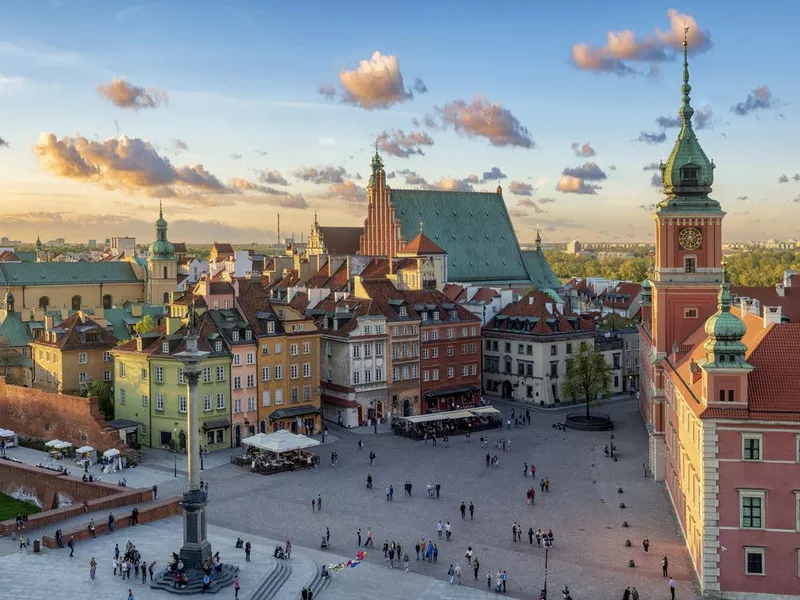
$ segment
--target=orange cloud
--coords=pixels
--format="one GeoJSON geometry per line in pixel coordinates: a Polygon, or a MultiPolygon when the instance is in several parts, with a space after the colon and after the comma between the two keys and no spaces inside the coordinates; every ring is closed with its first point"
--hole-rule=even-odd
{"type": "Polygon", "coordinates": [[[123,78],[114,78],[109,84],[97,86],[98,92],[116,106],[122,108],[129,108],[135,110],[146,108],[154,108],[167,101],[168,96],[165,91],[156,89],[148,89],[134,85],[123,78]]]}

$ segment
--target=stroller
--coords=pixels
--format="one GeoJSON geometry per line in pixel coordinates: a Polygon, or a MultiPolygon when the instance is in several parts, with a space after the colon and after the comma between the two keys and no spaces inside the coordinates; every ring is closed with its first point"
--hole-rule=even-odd
{"type": "Polygon", "coordinates": [[[284,548],[280,545],[276,545],[274,552],[274,557],[280,559],[284,559],[286,558],[286,554],[284,548]]]}
{"type": "Polygon", "coordinates": [[[325,536],[323,536],[322,539],[321,544],[321,548],[326,549],[324,548],[328,548],[329,545],[325,536]]]}

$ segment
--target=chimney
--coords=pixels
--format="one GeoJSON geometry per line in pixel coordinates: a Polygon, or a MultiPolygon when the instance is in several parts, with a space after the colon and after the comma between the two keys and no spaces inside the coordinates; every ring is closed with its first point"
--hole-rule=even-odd
{"type": "Polygon", "coordinates": [[[143,315],[143,309],[141,304],[134,304],[131,308],[131,316],[134,317],[142,317],[143,315]]]}
{"type": "Polygon", "coordinates": [[[48,332],[54,329],[54,317],[49,315],[44,318],[45,331],[48,332]]]}
{"type": "Polygon", "coordinates": [[[529,305],[535,304],[534,303],[535,297],[532,295],[528,297],[529,301],[529,305]]]}
{"type": "Polygon", "coordinates": [[[23,309],[20,314],[21,314],[21,320],[24,324],[25,323],[29,322],[31,319],[31,311],[28,309],[23,309]]]}
{"type": "Polygon", "coordinates": [[[696,362],[693,359],[690,364],[691,381],[694,383],[698,381],[702,376],[701,370],[696,362]]]}
{"type": "Polygon", "coordinates": [[[61,310],[61,319],[62,321],[67,319],[69,315],[69,310],[68,310],[65,305],[61,310]]]}
{"type": "Polygon", "coordinates": [[[765,329],[770,323],[779,324],[782,322],[782,310],[780,306],[765,306],[763,312],[763,321],[765,329]]]}
{"type": "Polygon", "coordinates": [[[234,298],[237,299],[239,298],[239,283],[238,279],[234,279],[232,283],[233,284],[234,294],[234,298]]]}
{"type": "Polygon", "coordinates": [[[94,317],[97,319],[101,319],[105,318],[104,315],[104,309],[101,305],[101,307],[98,307],[94,308],[94,317]]]}
{"type": "Polygon", "coordinates": [[[776,294],[780,297],[784,297],[785,295],[785,287],[783,283],[782,282],[778,282],[775,286],[776,294]]]}
{"type": "Polygon", "coordinates": [[[33,310],[33,320],[39,322],[44,321],[45,315],[45,311],[43,308],[39,307],[35,307],[33,310]]]}
{"type": "Polygon", "coordinates": [[[792,276],[797,275],[797,271],[791,270],[785,270],[784,273],[784,287],[792,287],[792,276]]]}

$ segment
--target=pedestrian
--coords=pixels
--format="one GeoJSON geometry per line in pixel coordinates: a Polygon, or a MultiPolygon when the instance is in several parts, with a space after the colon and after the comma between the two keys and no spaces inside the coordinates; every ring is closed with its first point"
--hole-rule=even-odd
{"type": "Polygon", "coordinates": [[[436,527],[437,532],[437,536],[440,540],[442,538],[443,526],[441,520],[439,520],[436,527]]]}
{"type": "Polygon", "coordinates": [[[92,557],[90,561],[89,566],[90,567],[89,572],[90,579],[93,583],[95,581],[96,571],[97,564],[94,557],[92,557]]]}
{"type": "Polygon", "coordinates": [[[360,528],[359,528],[357,532],[358,543],[358,547],[361,547],[362,543],[362,536],[360,528]]]}
{"type": "Polygon", "coordinates": [[[415,545],[416,559],[418,562],[420,559],[420,544],[418,541],[415,545]]]}
{"type": "Polygon", "coordinates": [[[501,575],[502,585],[502,590],[505,594],[508,578],[507,571],[503,570],[501,575]]]}
{"type": "Polygon", "coordinates": [[[312,498],[312,503],[311,501],[312,509],[312,513],[316,512],[315,511],[316,503],[316,499],[312,498]]]}
{"type": "Polygon", "coordinates": [[[545,488],[545,492],[549,492],[549,478],[547,477],[545,477],[544,484],[545,488]]]}
{"type": "Polygon", "coordinates": [[[113,563],[113,575],[116,576],[117,574],[118,564],[118,560],[116,557],[112,559],[113,563]]]}
{"type": "Polygon", "coordinates": [[[114,553],[116,559],[119,559],[120,553],[119,547],[118,544],[115,544],[115,548],[114,553]]]}
{"type": "Polygon", "coordinates": [[[540,529],[536,529],[538,530],[535,533],[536,543],[537,541],[537,547],[541,547],[542,534],[540,529]]]}
{"type": "Polygon", "coordinates": [[[128,595],[127,600],[134,600],[134,596],[131,589],[128,590],[128,595]]]}
{"type": "Polygon", "coordinates": [[[528,532],[529,542],[531,546],[533,543],[534,533],[532,527],[530,527],[528,532]]]}
{"type": "Polygon", "coordinates": [[[240,589],[240,584],[239,577],[237,574],[234,579],[234,584],[235,598],[238,598],[238,596],[240,589]]]}
{"type": "Polygon", "coordinates": [[[643,548],[646,553],[648,553],[650,544],[649,539],[648,537],[644,537],[643,542],[643,548]]]}
{"type": "Polygon", "coordinates": [[[531,504],[535,505],[535,489],[531,488],[530,493],[531,491],[531,504]]]}
{"type": "Polygon", "coordinates": [[[437,439],[435,434],[433,434],[432,439],[432,446],[435,447],[437,446],[437,439]]]}
{"type": "Polygon", "coordinates": [[[440,497],[440,493],[441,487],[440,483],[437,482],[435,486],[436,499],[439,499],[440,497]]]}
{"type": "Polygon", "coordinates": [[[523,473],[524,477],[527,477],[528,475],[528,465],[526,461],[524,464],[523,473]]]}
{"type": "MultiPolygon", "coordinates": [[[[369,528],[368,529],[366,542],[364,547],[369,546],[374,548],[374,544],[371,527],[369,528]]],[[[359,531],[359,540],[360,538],[360,529],[359,531]]]]}
{"type": "Polygon", "coordinates": [[[469,509],[471,520],[474,520],[474,506],[472,502],[470,502],[469,509]]]}
{"type": "Polygon", "coordinates": [[[157,485],[153,485],[152,488],[153,500],[157,499],[158,487],[157,485]]]}
{"type": "Polygon", "coordinates": [[[92,538],[96,538],[96,528],[93,518],[88,525],[88,529],[92,537],[92,538]]]}
{"type": "Polygon", "coordinates": [[[471,546],[470,545],[465,553],[465,558],[466,558],[468,562],[468,566],[472,566],[472,559],[473,551],[471,546]]]}
{"type": "Polygon", "coordinates": [[[640,600],[640,598],[638,590],[635,587],[632,588],[631,596],[631,600],[640,600]]]}
{"type": "Polygon", "coordinates": [[[487,574],[487,588],[491,590],[492,584],[492,575],[491,571],[488,571],[487,574]]]}
{"type": "Polygon", "coordinates": [[[404,567],[405,572],[409,572],[409,557],[407,553],[403,555],[403,559],[404,567]]]}
{"type": "Polygon", "coordinates": [[[67,545],[70,549],[70,554],[68,556],[73,557],[74,551],[74,538],[75,537],[71,536],[69,541],[68,541],[67,545]]]}
{"type": "Polygon", "coordinates": [[[526,419],[529,426],[531,423],[531,418],[530,413],[528,409],[526,409],[526,419]]]}
{"type": "Polygon", "coordinates": [[[517,541],[517,525],[515,521],[512,525],[512,541],[515,542],[517,541]]]}
{"type": "Polygon", "coordinates": [[[623,594],[622,600],[630,600],[631,592],[631,591],[630,587],[627,587],[623,594]]]}
{"type": "Polygon", "coordinates": [[[670,594],[671,600],[675,600],[675,596],[676,584],[675,580],[672,578],[670,578],[669,583],[670,594]]]}
{"type": "Polygon", "coordinates": [[[531,467],[531,477],[535,479],[536,470],[535,465],[532,464],[531,467]]]}
{"type": "Polygon", "coordinates": [[[438,562],[438,555],[439,553],[437,544],[433,544],[433,550],[432,555],[433,561],[434,563],[438,562]]]}
{"type": "Polygon", "coordinates": [[[330,545],[329,544],[330,536],[330,532],[329,527],[326,527],[326,544],[330,545]]]}
{"type": "MultiPolygon", "coordinates": [[[[138,524],[138,519],[139,511],[137,507],[136,507],[132,510],[131,519],[131,525],[134,526],[138,524]]],[[[207,485],[206,483],[206,487],[207,489],[207,485]]]]}
{"type": "Polygon", "coordinates": [[[393,501],[393,492],[394,494],[393,486],[391,483],[389,486],[389,500],[392,501],[393,501]]]}
{"type": "Polygon", "coordinates": [[[251,562],[251,551],[252,545],[251,547],[251,542],[248,540],[245,545],[245,550],[246,562],[251,562]]]}
{"type": "Polygon", "coordinates": [[[485,459],[486,461],[486,467],[488,468],[490,465],[490,460],[491,458],[490,453],[487,452],[485,459]]]}
{"type": "Polygon", "coordinates": [[[452,530],[451,529],[451,525],[449,521],[450,520],[448,520],[445,525],[445,532],[447,541],[449,541],[451,537],[452,530]]]}
{"type": "Polygon", "coordinates": [[[206,594],[204,593],[210,588],[211,578],[206,572],[202,580],[202,594],[206,594]]]}
{"type": "Polygon", "coordinates": [[[461,584],[462,568],[461,570],[460,564],[457,563],[455,569],[456,584],[459,585],[461,584]]]}
{"type": "Polygon", "coordinates": [[[390,568],[394,569],[393,568],[393,566],[395,555],[395,551],[394,547],[390,547],[388,551],[388,556],[390,564],[390,568]]]}
{"type": "Polygon", "coordinates": [[[540,490],[543,494],[545,487],[545,483],[543,477],[540,481],[540,490]]]}
{"type": "Polygon", "coordinates": [[[454,584],[455,574],[454,566],[451,564],[447,572],[449,579],[450,586],[454,584]]]}
{"type": "Polygon", "coordinates": [[[146,584],[147,582],[147,561],[146,561],[142,559],[141,562],[141,570],[142,584],[146,584]]]}
{"type": "Polygon", "coordinates": [[[154,577],[154,570],[156,563],[156,561],[152,561],[148,567],[149,575],[151,582],[153,581],[154,577]]]}
{"type": "Polygon", "coordinates": [[[388,485],[385,487],[385,491],[386,501],[389,502],[390,500],[390,487],[388,485]]]}
{"type": "Polygon", "coordinates": [[[511,421],[512,420],[508,419],[507,424],[508,429],[510,432],[511,428],[511,421]]]}
{"type": "Polygon", "coordinates": [[[434,545],[431,539],[428,542],[426,555],[429,562],[433,562],[434,545]]]}
{"type": "Polygon", "coordinates": [[[321,496],[322,495],[318,494],[317,501],[317,510],[320,511],[322,510],[322,503],[321,496]]]}
{"type": "Polygon", "coordinates": [[[665,555],[662,560],[662,576],[666,578],[666,577],[670,576],[668,574],[668,559],[666,555],[665,555]]]}
{"type": "Polygon", "coordinates": [[[110,513],[108,519],[108,524],[110,532],[113,533],[115,529],[115,520],[113,514],[110,513]]]}
{"type": "Polygon", "coordinates": [[[465,520],[466,508],[466,506],[463,500],[460,506],[460,510],[462,518],[462,520],[465,520]]]}
{"type": "Polygon", "coordinates": [[[477,557],[475,557],[473,562],[474,578],[476,582],[478,580],[479,566],[479,561],[477,557]]]}

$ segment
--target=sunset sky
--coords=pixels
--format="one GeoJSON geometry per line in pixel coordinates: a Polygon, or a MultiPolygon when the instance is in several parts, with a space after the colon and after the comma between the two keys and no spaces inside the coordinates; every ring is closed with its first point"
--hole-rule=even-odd
{"type": "Polygon", "coordinates": [[[363,222],[370,159],[377,139],[393,187],[493,190],[500,184],[521,241],[532,241],[538,223],[546,241],[651,241],[652,207],[661,197],[651,164],[667,158],[675,138],[681,79],[680,44],[688,24],[692,95],[698,139],[717,166],[713,197],[724,205],[726,240],[796,237],[800,211],[800,157],[796,151],[799,81],[794,53],[798,7],[767,0],[757,5],[716,1],[679,5],[637,1],[549,3],[517,2],[482,3],[467,1],[376,3],[177,0],[144,3],[92,0],[3,0],[0,33],[0,235],[26,240],[64,237],[75,242],[124,234],[150,241],[161,198],[172,241],[274,242],[277,212],[285,234],[308,232],[316,208],[323,225],[357,225],[363,222]]]}

